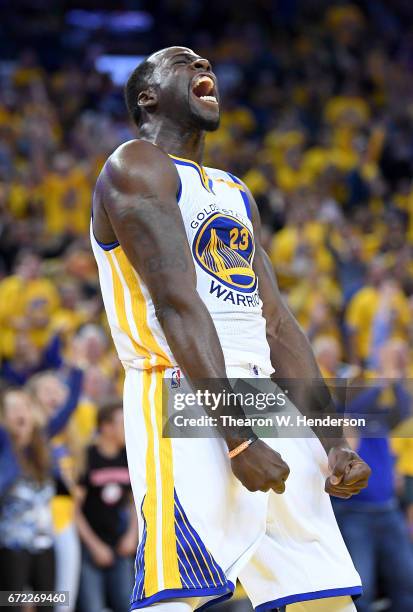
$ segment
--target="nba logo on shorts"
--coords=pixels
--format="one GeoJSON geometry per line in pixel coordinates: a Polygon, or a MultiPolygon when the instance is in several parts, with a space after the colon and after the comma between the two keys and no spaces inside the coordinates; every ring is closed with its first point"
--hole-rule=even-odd
{"type": "Polygon", "coordinates": [[[177,369],[172,372],[171,383],[171,388],[178,388],[180,387],[180,383],[181,375],[180,369],[177,369]]]}

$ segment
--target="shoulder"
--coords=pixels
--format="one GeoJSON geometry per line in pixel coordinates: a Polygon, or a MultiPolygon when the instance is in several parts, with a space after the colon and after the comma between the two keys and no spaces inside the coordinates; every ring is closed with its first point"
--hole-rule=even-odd
{"type": "Polygon", "coordinates": [[[367,286],[357,291],[350,300],[349,307],[373,303],[377,300],[377,294],[376,290],[372,287],[367,286]]]}
{"type": "Polygon", "coordinates": [[[141,164],[149,164],[155,161],[159,163],[164,163],[173,167],[175,167],[169,156],[159,147],[145,140],[134,139],[121,144],[111,155],[106,163],[106,164],[115,169],[119,169],[124,164],[130,165],[138,162],[141,164]]]}
{"type": "Polygon", "coordinates": [[[115,189],[126,193],[130,192],[134,193],[142,187],[151,185],[155,187],[174,186],[179,183],[179,177],[175,166],[168,154],[152,143],[142,140],[131,140],[119,146],[107,160],[98,179],[97,187],[107,185],[115,189]]]}

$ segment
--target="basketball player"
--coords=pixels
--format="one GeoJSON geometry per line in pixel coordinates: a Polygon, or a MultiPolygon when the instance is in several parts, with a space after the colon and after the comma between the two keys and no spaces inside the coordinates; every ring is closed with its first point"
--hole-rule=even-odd
{"type": "Polygon", "coordinates": [[[351,597],[361,593],[360,582],[337,527],[327,493],[348,498],[366,486],[370,469],[341,439],[321,441],[317,438],[257,440],[252,432],[242,440],[225,431],[224,438],[183,439],[162,437],[162,385],[183,386],[199,379],[219,379],[230,390],[228,378],[269,377],[275,369],[280,377],[321,378],[308,342],[280,298],[272,268],[260,244],[260,222],[257,207],[247,187],[228,171],[202,167],[205,132],[219,128],[219,98],[216,80],[209,62],[185,47],[171,47],[153,54],[132,73],[126,86],[126,103],[139,132],[139,138],[121,145],[109,158],[99,176],[94,196],[91,238],[98,267],[103,298],[115,345],[126,370],[124,409],[128,458],[136,505],[142,516],[131,609],[153,608],[157,612],[188,612],[230,597],[238,577],[258,612],[278,609],[338,612],[355,611],[351,597]]]}

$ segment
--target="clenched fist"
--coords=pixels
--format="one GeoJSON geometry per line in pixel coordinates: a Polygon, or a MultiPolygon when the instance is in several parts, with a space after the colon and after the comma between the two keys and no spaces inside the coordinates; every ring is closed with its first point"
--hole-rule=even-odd
{"type": "Polygon", "coordinates": [[[279,453],[273,450],[261,440],[257,440],[245,450],[231,460],[231,467],[234,474],[241,483],[250,491],[267,491],[271,489],[278,493],[283,493],[285,490],[285,484],[290,472],[288,465],[284,462],[279,453]]]}
{"type": "Polygon", "coordinates": [[[328,456],[331,475],[327,478],[325,486],[325,491],[331,495],[341,498],[347,499],[358,493],[363,489],[367,487],[371,472],[370,468],[357,453],[349,448],[344,447],[333,447],[329,452],[328,456]]]}

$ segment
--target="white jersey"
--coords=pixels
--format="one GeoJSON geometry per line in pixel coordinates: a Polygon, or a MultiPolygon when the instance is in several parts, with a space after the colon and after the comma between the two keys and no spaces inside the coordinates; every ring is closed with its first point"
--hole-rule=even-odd
{"type": "MultiPolygon", "coordinates": [[[[190,160],[170,156],[176,166],[180,179],[180,187],[177,196],[177,204],[181,212],[197,275],[197,290],[213,319],[224,355],[226,366],[259,366],[267,375],[271,373],[270,351],[266,336],[266,323],[262,313],[262,305],[258,290],[258,280],[252,266],[255,248],[249,198],[242,183],[230,173],[216,169],[202,167],[190,160]]],[[[92,245],[98,266],[102,294],[113,338],[120,358],[125,367],[148,369],[158,366],[173,367],[178,365],[171,351],[155,314],[155,309],[149,292],[145,284],[130,264],[119,243],[105,245],[96,240],[91,230],[92,245]]]]}
{"type": "MultiPolygon", "coordinates": [[[[285,494],[248,491],[232,473],[224,440],[209,433],[202,437],[169,437],[164,434],[163,408],[177,386],[183,394],[191,390],[188,381],[181,374],[156,317],[148,289],[131,266],[119,244],[99,245],[92,234],[93,248],[98,264],[104,302],[119,355],[126,368],[123,404],[128,461],[140,530],[135,566],[135,579],[130,610],[139,610],[170,599],[193,598],[193,605],[198,610],[229,597],[239,576],[257,612],[267,612],[307,600],[329,598],[332,610],[331,597],[346,597],[347,609],[351,610],[350,596],[361,594],[360,579],[353,565],[335,520],[329,497],[323,489],[328,472],[328,457],[316,437],[290,438],[266,438],[266,443],[283,456],[291,470],[285,494]]],[[[243,186],[234,176],[222,171],[201,167],[190,161],[173,157],[182,183],[177,196],[197,274],[197,288],[213,319],[225,357],[228,377],[236,379],[264,377],[272,371],[256,276],[253,269],[254,241],[249,200],[243,186]]],[[[282,416],[298,416],[293,408],[282,416]]]]}

